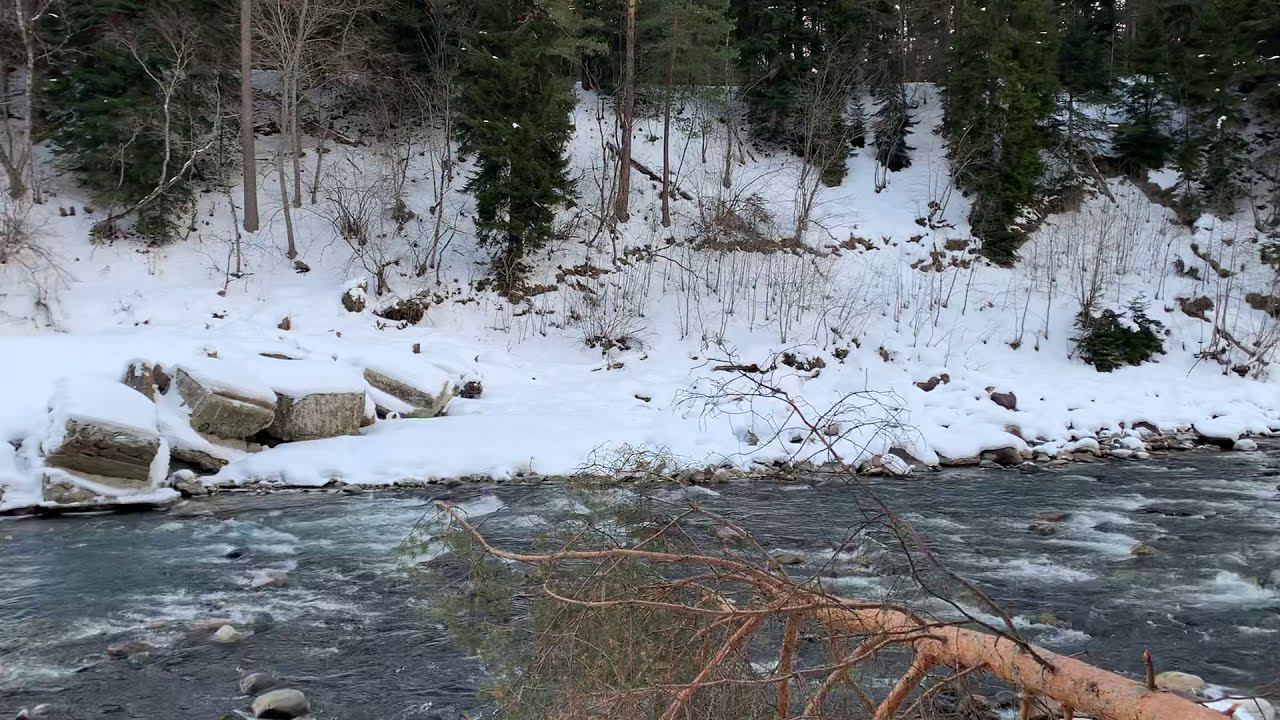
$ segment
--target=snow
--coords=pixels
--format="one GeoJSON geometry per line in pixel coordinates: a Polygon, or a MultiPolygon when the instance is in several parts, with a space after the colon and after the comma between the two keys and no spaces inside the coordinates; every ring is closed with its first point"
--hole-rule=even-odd
{"type": "Polygon", "coordinates": [[[47,453],[56,450],[61,444],[68,421],[72,420],[119,429],[145,436],[158,437],[156,405],[140,393],[118,382],[105,382],[98,379],[70,377],[59,382],[50,401],[49,432],[44,441],[43,448],[47,453]]]}
{"type": "MultiPolygon", "coordinates": [[[[391,292],[379,297],[318,206],[295,215],[300,256],[312,270],[299,274],[284,253],[283,220],[272,182],[260,182],[263,228],[242,245],[245,275],[232,278],[227,267],[233,232],[224,194],[202,197],[189,238],[145,251],[132,242],[89,243],[93,215],[58,216],[56,204],[91,205],[70,177],[57,179],[57,199],[32,211],[60,267],[36,293],[25,276],[0,267],[1,297],[0,480],[5,508],[38,502],[36,447],[46,431],[48,402],[62,380],[95,384],[86,412],[144,425],[173,444],[203,449],[230,461],[217,480],[376,484],[432,478],[569,474],[591,463],[610,463],[622,448],[642,448],[689,466],[830,459],[787,404],[716,366],[734,362],[772,366],[782,351],[823,359],[826,367],[805,373],[780,364],[755,379],[786,390],[809,415],[841,426],[834,450],[848,462],[870,461],[895,447],[928,464],[1008,447],[1058,453],[1095,450],[1099,432],[1122,438],[1123,449],[1141,453],[1140,439],[1126,433],[1138,421],[1232,439],[1280,430],[1280,392],[1273,376],[1241,378],[1200,357],[1213,338],[1212,324],[1181,313],[1177,298],[1226,298],[1237,338],[1263,337],[1275,323],[1240,300],[1245,291],[1265,290],[1270,270],[1256,265],[1251,218],[1203,219],[1191,229],[1125,179],[1109,180],[1109,192],[1043,223],[1012,270],[988,266],[958,247],[970,241],[967,198],[948,192],[946,146],[936,133],[943,107],[933,87],[911,88],[913,163],[878,190],[872,148],[851,156],[844,185],[820,190],[802,253],[696,249],[688,242],[704,224],[703,203],[674,200],[672,228],[659,225],[657,189],[643,177],[633,184],[633,216],[616,242],[626,261],[614,265],[611,241],[562,242],[530,259],[530,284],[551,289],[515,305],[491,291],[474,290],[488,257],[471,232],[472,201],[455,186],[439,211],[456,231],[438,273],[418,278],[407,261],[390,273],[391,292]],[[253,454],[212,444],[185,428],[183,410],[165,398],[146,422],[108,399],[118,396],[137,410],[145,398],[114,386],[134,357],[181,369],[221,391],[271,403],[279,393],[356,392],[397,413],[406,411],[363,380],[368,368],[430,391],[473,378],[484,381],[481,399],[454,399],[445,418],[381,420],[355,436],[286,444],[253,454]],[[1076,262],[1089,260],[1077,237],[1115,242],[1099,304],[1119,310],[1139,296],[1168,330],[1159,361],[1100,374],[1073,356],[1076,262]],[[1173,258],[1204,269],[1190,249],[1193,242],[1241,269],[1227,286],[1208,270],[1198,280],[1172,271],[1173,258]],[[376,309],[421,292],[434,298],[424,322],[408,326],[376,317],[376,309]],[[583,340],[605,330],[628,335],[631,349],[587,347],[583,340]],[[1017,393],[1017,413],[990,401],[990,390],[1017,393]],[[341,303],[346,290],[364,295],[366,311],[349,313],[341,303]],[[915,384],[946,373],[950,378],[927,392],[915,384]],[[949,197],[929,223],[930,203],[949,197]]],[[[771,233],[793,234],[802,173],[795,158],[755,151],[732,165],[734,192],[773,219],[771,233]]],[[[717,197],[725,147],[715,119],[688,102],[674,122],[674,185],[697,196],[717,197]],[[713,127],[703,164],[696,127],[713,127]]],[[[593,95],[583,92],[567,157],[589,207],[600,147],[593,95]]],[[[418,215],[399,242],[430,243],[432,170],[415,155],[407,203],[418,215]]],[[[639,118],[634,157],[652,168],[661,164],[660,118],[639,118]]],[[[368,148],[338,145],[329,172],[373,162],[368,148]]],[[[1178,184],[1178,173],[1167,169],[1150,177],[1161,188],[1178,184]]]]}

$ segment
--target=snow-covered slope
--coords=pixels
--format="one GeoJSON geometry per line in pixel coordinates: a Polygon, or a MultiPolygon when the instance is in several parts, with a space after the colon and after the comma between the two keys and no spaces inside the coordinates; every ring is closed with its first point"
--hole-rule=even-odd
{"type": "MultiPolygon", "coordinates": [[[[1009,447],[1054,452],[1100,432],[1136,435],[1136,423],[1228,437],[1280,429],[1278,383],[1264,374],[1243,378],[1198,355],[1212,344],[1215,316],[1240,340],[1253,343],[1275,331],[1275,320],[1243,302],[1247,291],[1267,292],[1272,270],[1257,264],[1256,236],[1243,213],[1238,222],[1205,218],[1192,230],[1126,180],[1109,180],[1108,190],[1041,224],[1014,269],[990,267],[971,253],[965,199],[950,189],[945,151],[936,131],[942,109],[932,87],[915,88],[914,162],[878,192],[871,148],[852,156],[845,185],[820,191],[801,246],[778,250],[776,238],[793,235],[802,179],[797,159],[735,148],[730,189],[721,187],[725,148],[720,129],[687,107],[672,145],[677,186],[691,198],[673,200],[673,227],[660,226],[656,185],[636,175],[632,218],[616,236],[599,231],[601,146],[596,98],[583,94],[570,154],[583,202],[563,214],[565,238],[534,259],[530,286],[541,290],[516,304],[472,285],[485,274],[485,252],[470,235],[469,198],[455,187],[444,204],[447,247],[441,268],[416,277],[412,255],[433,236],[432,169],[416,155],[406,204],[418,215],[397,234],[385,216],[370,252],[392,260],[391,291],[358,313],[345,310],[341,294],[370,274],[333,230],[327,200],[294,211],[305,274],[284,257],[284,226],[274,182],[263,181],[263,231],[243,239],[243,277],[232,277],[235,232],[228,204],[240,191],[203,194],[186,239],[163,248],[89,243],[88,203],[70,177],[59,178],[59,194],[33,212],[39,235],[58,269],[4,268],[0,323],[0,482],[7,507],[39,501],[34,466],[15,447],[38,441],[56,383],[67,377],[119,378],[130,359],[143,358],[171,366],[205,357],[253,358],[264,352],[325,359],[355,369],[381,365],[483,380],[482,398],[454,400],[445,418],[382,420],[356,436],[289,444],[236,459],[218,479],[372,483],[454,476],[570,473],[625,446],[650,448],[688,465],[827,458],[780,392],[784,391],[821,430],[836,433],[835,449],[847,460],[865,461],[895,446],[928,463],[1009,447]],[[1121,308],[1141,296],[1169,332],[1160,361],[1101,374],[1072,356],[1073,325],[1082,294],[1093,289],[1103,306],[1121,308]],[[410,325],[377,317],[373,311],[419,292],[436,299],[422,322],[410,325]],[[711,231],[716,197],[750,218],[768,243],[746,231],[731,239],[711,231]],[[1210,298],[1206,320],[1186,315],[1178,299],[1210,298]],[[991,390],[1017,394],[1016,411],[992,401],[991,390]],[[715,368],[754,363],[768,372],[742,374],[715,368]],[[583,341],[601,336],[625,342],[604,351],[583,341]]],[[[338,145],[325,157],[325,172],[337,175],[381,161],[375,147],[338,145]]],[[[661,168],[660,118],[639,123],[635,157],[649,168],[661,168]]],[[[304,164],[304,189],[314,173],[312,151],[304,164]]],[[[273,138],[262,138],[259,151],[268,157],[273,138]]]]}

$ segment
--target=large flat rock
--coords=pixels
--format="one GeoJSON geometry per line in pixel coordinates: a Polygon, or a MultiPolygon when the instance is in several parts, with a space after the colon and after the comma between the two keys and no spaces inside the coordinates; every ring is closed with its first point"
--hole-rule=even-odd
{"type": "Polygon", "coordinates": [[[399,412],[402,416],[415,418],[428,417],[436,417],[444,413],[453,395],[453,379],[433,368],[431,372],[406,373],[384,368],[378,367],[364,369],[363,377],[369,385],[377,390],[403,402],[410,407],[409,413],[399,412]]]}
{"type": "Polygon", "coordinates": [[[280,394],[276,404],[273,421],[266,431],[271,436],[285,442],[318,439],[356,434],[361,426],[365,409],[365,392],[301,394],[296,396],[280,394]]]}
{"type": "Polygon", "coordinates": [[[219,382],[216,374],[221,368],[211,362],[200,368],[179,367],[173,382],[189,409],[191,427],[199,432],[221,438],[240,439],[251,437],[271,425],[275,417],[275,398],[273,392],[270,397],[254,386],[239,386],[230,382],[219,382]]]}
{"type": "Polygon", "coordinates": [[[152,469],[164,447],[157,428],[155,407],[152,402],[122,383],[85,380],[61,383],[50,402],[50,423],[47,435],[40,446],[47,466],[90,476],[98,483],[123,488],[145,487],[152,482],[152,469]]]}

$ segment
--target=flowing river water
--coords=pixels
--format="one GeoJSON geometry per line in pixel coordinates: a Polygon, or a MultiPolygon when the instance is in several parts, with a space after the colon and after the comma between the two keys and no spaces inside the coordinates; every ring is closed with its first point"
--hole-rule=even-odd
{"type": "MultiPolygon", "coordinates": [[[[162,513],[0,521],[0,718],[40,703],[53,703],[57,718],[219,718],[248,706],[236,683],[244,672],[267,671],[308,694],[317,720],[456,718],[490,714],[476,696],[484,675],[476,660],[460,653],[426,611],[432,600],[404,574],[401,543],[438,498],[463,504],[493,532],[512,538],[527,537],[576,505],[563,487],[548,485],[471,485],[451,489],[333,494],[224,495],[196,503],[203,515],[162,513]],[[192,634],[192,625],[211,618],[229,618],[255,634],[239,643],[224,646],[192,634]],[[151,651],[126,658],[107,657],[107,646],[124,641],[147,642],[151,651]],[[254,590],[254,581],[275,570],[288,572],[288,586],[254,590]]],[[[1040,644],[1131,675],[1141,674],[1141,650],[1149,647],[1162,669],[1179,669],[1243,691],[1263,689],[1280,675],[1280,446],[1249,453],[1171,455],[1143,463],[1086,464],[1030,476],[1010,471],[957,470],[873,483],[881,495],[924,533],[952,569],[977,582],[1016,615],[1019,626],[1040,644]],[[1038,514],[1067,513],[1050,536],[1027,531],[1038,514]],[[1151,544],[1160,554],[1137,558],[1129,552],[1139,541],[1151,544]]],[[[690,498],[741,523],[772,547],[814,560],[828,554],[857,516],[855,492],[841,482],[809,484],[735,483],[688,491],[668,487],[652,490],[674,504],[690,498]]],[[[855,575],[828,580],[839,592],[874,597],[891,579],[855,575]]]]}

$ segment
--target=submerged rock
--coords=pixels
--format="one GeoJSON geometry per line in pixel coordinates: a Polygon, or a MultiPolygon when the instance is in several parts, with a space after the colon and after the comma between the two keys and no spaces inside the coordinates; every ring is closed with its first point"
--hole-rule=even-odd
{"type": "Polygon", "coordinates": [[[277,683],[276,679],[269,673],[261,672],[256,672],[243,676],[239,682],[239,689],[242,694],[247,695],[257,695],[274,687],[277,683]]]}
{"type": "Polygon", "coordinates": [[[287,586],[289,582],[289,578],[287,572],[276,570],[269,570],[255,576],[251,582],[251,588],[256,590],[260,589],[277,588],[282,588],[287,586]]]}
{"type": "Polygon", "coordinates": [[[1206,680],[1196,675],[1177,671],[1165,671],[1157,674],[1155,678],[1156,687],[1162,690],[1176,692],[1196,693],[1207,688],[1206,680]]]}
{"type": "Polygon", "coordinates": [[[151,645],[141,641],[131,640],[127,640],[110,644],[106,649],[106,655],[111,658],[128,658],[149,653],[153,649],[151,645]]]}
{"type": "Polygon", "coordinates": [[[252,635],[252,632],[247,632],[239,630],[231,625],[224,625],[211,635],[211,639],[215,642],[226,644],[234,644],[243,641],[252,635]]]}
{"type": "Polygon", "coordinates": [[[292,720],[306,715],[310,712],[309,701],[303,693],[295,689],[282,688],[270,691],[256,698],[251,706],[255,718],[265,719],[292,720]]]}
{"type": "Polygon", "coordinates": [[[1134,546],[1130,551],[1133,556],[1138,557],[1148,557],[1158,555],[1159,552],[1156,548],[1149,544],[1144,542],[1134,546]]]}

